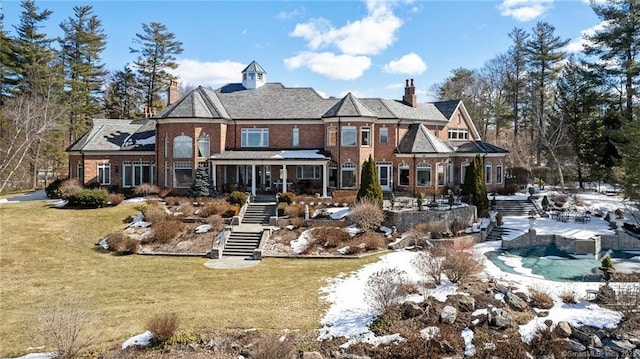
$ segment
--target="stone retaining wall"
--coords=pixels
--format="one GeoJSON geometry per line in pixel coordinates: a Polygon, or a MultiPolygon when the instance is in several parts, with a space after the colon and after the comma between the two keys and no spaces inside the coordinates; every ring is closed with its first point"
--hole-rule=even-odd
{"type": "Polygon", "coordinates": [[[413,210],[407,210],[393,211],[391,210],[385,211],[385,220],[382,225],[389,227],[395,226],[399,232],[404,232],[409,230],[419,223],[433,221],[445,221],[449,222],[455,220],[466,221],[464,222],[472,223],[477,220],[477,212],[475,206],[466,206],[464,207],[454,208],[450,210],[437,210],[429,209],[421,211],[413,210]]]}
{"type": "Polygon", "coordinates": [[[567,253],[576,254],[591,254],[598,253],[603,250],[640,250],[640,240],[630,236],[622,230],[616,230],[616,233],[612,235],[600,235],[587,239],[579,239],[567,238],[557,235],[536,235],[536,230],[532,229],[530,231],[514,239],[502,241],[502,248],[506,249],[517,248],[542,247],[555,244],[558,249],[567,253]]]}

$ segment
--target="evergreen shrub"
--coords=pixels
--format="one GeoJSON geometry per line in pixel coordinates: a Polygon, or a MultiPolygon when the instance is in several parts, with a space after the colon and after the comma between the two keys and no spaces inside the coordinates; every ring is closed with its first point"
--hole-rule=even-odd
{"type": "Polygon", "coordinates": [[[106,189],[97,188],[95,189],[82,189],[75,192],[69,196],[67,205],[71,207],[84,208],[100,208],[106,206],[108,199],[108,193],[106,189]]]}

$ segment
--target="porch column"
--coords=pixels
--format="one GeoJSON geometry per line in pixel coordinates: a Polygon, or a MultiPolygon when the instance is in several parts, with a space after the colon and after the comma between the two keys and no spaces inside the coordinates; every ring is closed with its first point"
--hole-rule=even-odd
{"type": "Polygon", "coordinates": [[[213,162],[211,162],[211,171],[212,183],[214,192],[217,192],[217,167],[215,163],[213,162]]]}
{"type": "Polygon", "coordinates": [[[252,171],[251,179],[252,183],[251,188],[251,192],[252,196],[255,196],[256,194],[256,165],[254,164],[251,165],[252,171]]]}
{"type": "Polygon", "coordinates": [[[282,183],[282,193],[287,192],[287,180],[288,176],[287,173],[287,169],[286,164],[283,164],[283,178],[281,179],[282,183]]]}
{"type": "Polygon", "coordinates": [[[327,197],[327,175],[328,177],[327,168],[327,162],[324,162],[322,168],[322,197],[327,197]]]}

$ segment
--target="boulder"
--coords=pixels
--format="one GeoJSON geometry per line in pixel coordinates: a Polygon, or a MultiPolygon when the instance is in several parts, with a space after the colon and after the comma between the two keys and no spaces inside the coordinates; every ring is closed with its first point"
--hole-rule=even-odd
{"type": "Polygon", "coordinates": [[[465,312],[471,312],[475,311],[475,299],[471,296],[462,296],[459,301],[459,307],[460,311],[465,312]]]}
{"type": "Polygon", "coordinates": [[[336,359],[371,359],[371,357],[367,356],[361,356],[353,354],[345,353],[340,353],[340,354],[335,355],[336,359]]]}
{"type": "Polygon", "coordinates": [[[512,292],[511,291],[507,291],[504,296],[504,299],[507,304],[513,309],[519,311],[524,311],[528,306],[526,302],[521,298],[512,292]]]}
{"type": "Polygon", "coordinates": [[[588,341],[589,345],[598,348],[602,348],[603,346],[601,339],[596,335],[592,335],[594,334],[590,335],[588,341]]]}
{"type": "Polygon", "coordinates": [[[402,315],[403,319],[408,319],[418,317],[424,314],[424,310],[417,304],[413,302],[405,302],[402,306],[402,315]]]}
{"type": "Polygon", "coordinates": [[[602,340],[603,345],[607,346],[612,350],[618,353],[623,354],[631,354],[634,349],[635,349],[635,345],[634,345],[627,340],[623,340],[608,338],[602,340]]]}
{"type": "Polygon", "coordinates": [[[303,352],[301,358],[302,359],[324,359],[324,357],[319,353],[314,351],[312,352],[303,352]]]}
{"type": "Polygon", "coordinates": [[[554,342],[558,343],[564,350],[574,352],[583,352],[587,350],[587,347],[575,340],[574,340],[567,338],[562,338],[558,339],[555,339],[554,342]]]}
{"type": "Polygon", "coordinates": [[[572,330],[568,322],[564,321],[559,321],[554,330],[555,334],[562,338],[567,338],[572,335],[572,330]]]}
{"type": "Polygon", "coordinates": [[[489,326],[495,327],[499,329],[502,329],[510,327],[513,321],[511,315],[506,311],[502,309],[498,308],[493,308],[487,315],[489,326]]]}
{"type": "Polygon", "coordinates": [[[452,324],[455,322],[457,315],[457,309],[451,306],[445,306],[442,311],[440,315],[440,321],[445,324],[452,324]]]}
{"type": "Polygon", "coordinates": [[[547,317],[549,315],[549,311],[547,310],[538,310],[540,311],[536,311],[538,317],[542,317],[540,318],[547,317]]]}

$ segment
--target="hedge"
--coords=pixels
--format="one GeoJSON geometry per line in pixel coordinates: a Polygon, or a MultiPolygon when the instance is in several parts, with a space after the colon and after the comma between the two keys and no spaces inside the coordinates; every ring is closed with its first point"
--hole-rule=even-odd
{"type": "Polygon", "coordinates": [[[78,191],[74,193],[69,197],[67,206],[73,207],[86,208],[100,208],[106,206],[108,199],[108,190],[100,188],[94,189],[83,189],[78,191]]]}

